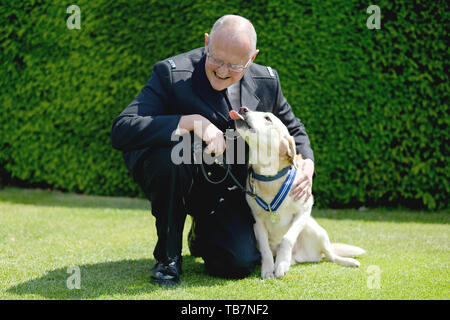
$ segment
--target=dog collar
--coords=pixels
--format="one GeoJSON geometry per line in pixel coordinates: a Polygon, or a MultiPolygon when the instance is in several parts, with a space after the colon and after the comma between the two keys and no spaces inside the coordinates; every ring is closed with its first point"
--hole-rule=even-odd
{"type": "Polygon", "coordinates": [[[285,175],[291,168],[293,166],[288,166],[290,167],[287,167],[278,172],[276,175],[272,176],[267,176],[256,174],[250,167],[250,173],[254,179],[261,181],[273,181],[278,179],[285,175]]]}
{"type": "Polygon", "coordinates": [[[288,170],[288,174],[280,189],[275,197],[270,204],[268,204],[254,192],[254,189],[251,183],[249,182],[250,194],[261,207],[266,211],[271,213],[279,208],[283,201],[286,197],[291,188],[294,181],[297,169],[293,166],[291,166],[286,168],[281,171],[275,176],[271,176],[269,177],[265,176],[257,175],[258,177],[255,177],[252,169],[251,175],[256,178],[257,180],[266,181],[270,181],[277,180],[273,177],[282,177],[288,170]],[[265,177],[266,180],[259,179],[259,177],[265,177]],[[284,173],[280,175],[280,172],[284,173]]]}

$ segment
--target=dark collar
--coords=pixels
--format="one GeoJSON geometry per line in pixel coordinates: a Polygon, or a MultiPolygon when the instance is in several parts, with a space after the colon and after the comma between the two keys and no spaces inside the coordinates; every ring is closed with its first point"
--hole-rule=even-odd
{"type": "Polygon", "coordinates": [[[257,87],[255,81],[252,76],[252,66],[245,72],[245,73],[241,81],[241,105],[247,107],[254,112],[260,103],[260,99],[255,94],[257,87]]]}
{"type": "Polygon", "coordinates": [[[285,175],[292,167],[293,166],[289,166],[279,171],[276,175],[272,176],[268,176],[256,174],[253,170],[254,169],[250,168],[250,173],[254,179],[261,181],[273,181],[279,179],[285,175]]]}
{"type": "MultiPolygon", "coordinates": [[[[287,167],[288,173],[280,189],[270,204],[269,204],[256,194],[256,191],[249,180],[249,190],[248,194],[253,197],[258,204],[260,206],[266,211],[272,214],[272,213],[278,209],[288,194],[292,186],[295,179],[296,174],[296,170],[295,166],[287,167]]],[[[262,179],[269,179],[264,181],[272,181],[276,179],[274,178],[287,168],[281,171],[275,176],[265,176],[257,175],[260,177],[265,177],[262,179]]],[[[250,180],[250,175],[248,179],[250,180]]]]}

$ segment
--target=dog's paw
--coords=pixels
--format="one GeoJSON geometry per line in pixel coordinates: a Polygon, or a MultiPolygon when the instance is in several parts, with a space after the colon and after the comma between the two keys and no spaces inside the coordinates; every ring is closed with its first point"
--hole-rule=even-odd
{"type": "Polygon", "coordinates": [[[273,260],[269,261],[265,262],[265,261],[262,262],[261,273],[261,277],[264,279],[273,279],[274,277],[274,264],[273,260]]]}
{"type": "Polygon", "coordinates": [[[273,271],[268,271],[270,272],[261,272],[261,275],[262,279],[274,279],[274,275],[273,271]]]}
{"type": "Polygon", "coordinates": [[[290,263],[286,262],[280,262],[275,268],[275,277],[278,278],[282,277],[286,274],[290,267],[290,263]]]}

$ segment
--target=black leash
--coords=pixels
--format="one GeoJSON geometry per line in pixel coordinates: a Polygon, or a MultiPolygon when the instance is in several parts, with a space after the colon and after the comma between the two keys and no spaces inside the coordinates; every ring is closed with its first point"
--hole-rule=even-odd
{"type": "MultiPolygon", "coordinates": [[[[252,196],[256,195],[252,192],[248,190],[243,186],[242,185],[234,175],[231,170],[231,164],[226,163],[225,158],[226,160],[226,155],[225,151],[222,155],[224,159],[223,163],[219,163],[215,161],[215,163],[223,167],[225,171],[225,174],[223,178],[219,180],[215,181],[211,180],[208,175],[204,166],[203,161],[200,162],[200,167],[206,181],[210,183],[215,185],[220,184],[224,182],[228,176],[230,176],[236,185],[241,191],[246,193],[252,196]]],[[[199,148],[195,145],[194,150],[197,148],[198,151],[198,149],[199,148]]],[[[213,158],[215,158],[213,154],[211,154],[213,158]]],[[[203,146],[199,145],[201,149],[201,147],[203,146]]]]}

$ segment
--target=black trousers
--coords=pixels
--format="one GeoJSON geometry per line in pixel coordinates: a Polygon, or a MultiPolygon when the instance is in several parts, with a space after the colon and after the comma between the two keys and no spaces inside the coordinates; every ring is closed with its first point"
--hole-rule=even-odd
{"type": "MultiPolygon", "coordinates": [[[[162,147],[148,152],[136,166],[133,173],[135,179],[152,205],[152,213],[155,217],[158,240],[154,252],[155,260],[162,261],[181,256],[183,228],[187,214],[193,215],[195,223],[195,240],[200,249],[200,254],[205,262],[205,268],[208,273],[215,276],[237,278],[248,276],[260,261],[260,254],[256,247],[256,241],[253,230],[254,219],[246,202],[244,193],[235,186],[230,178],[217,186],[206,181],[201,171],[198,164],[174,164],[171,159],[171,147],[162,147]]],[[[225,175],[225,170],[217,165],[207,166],[212,178],[217,180],[225,175]]]]}

